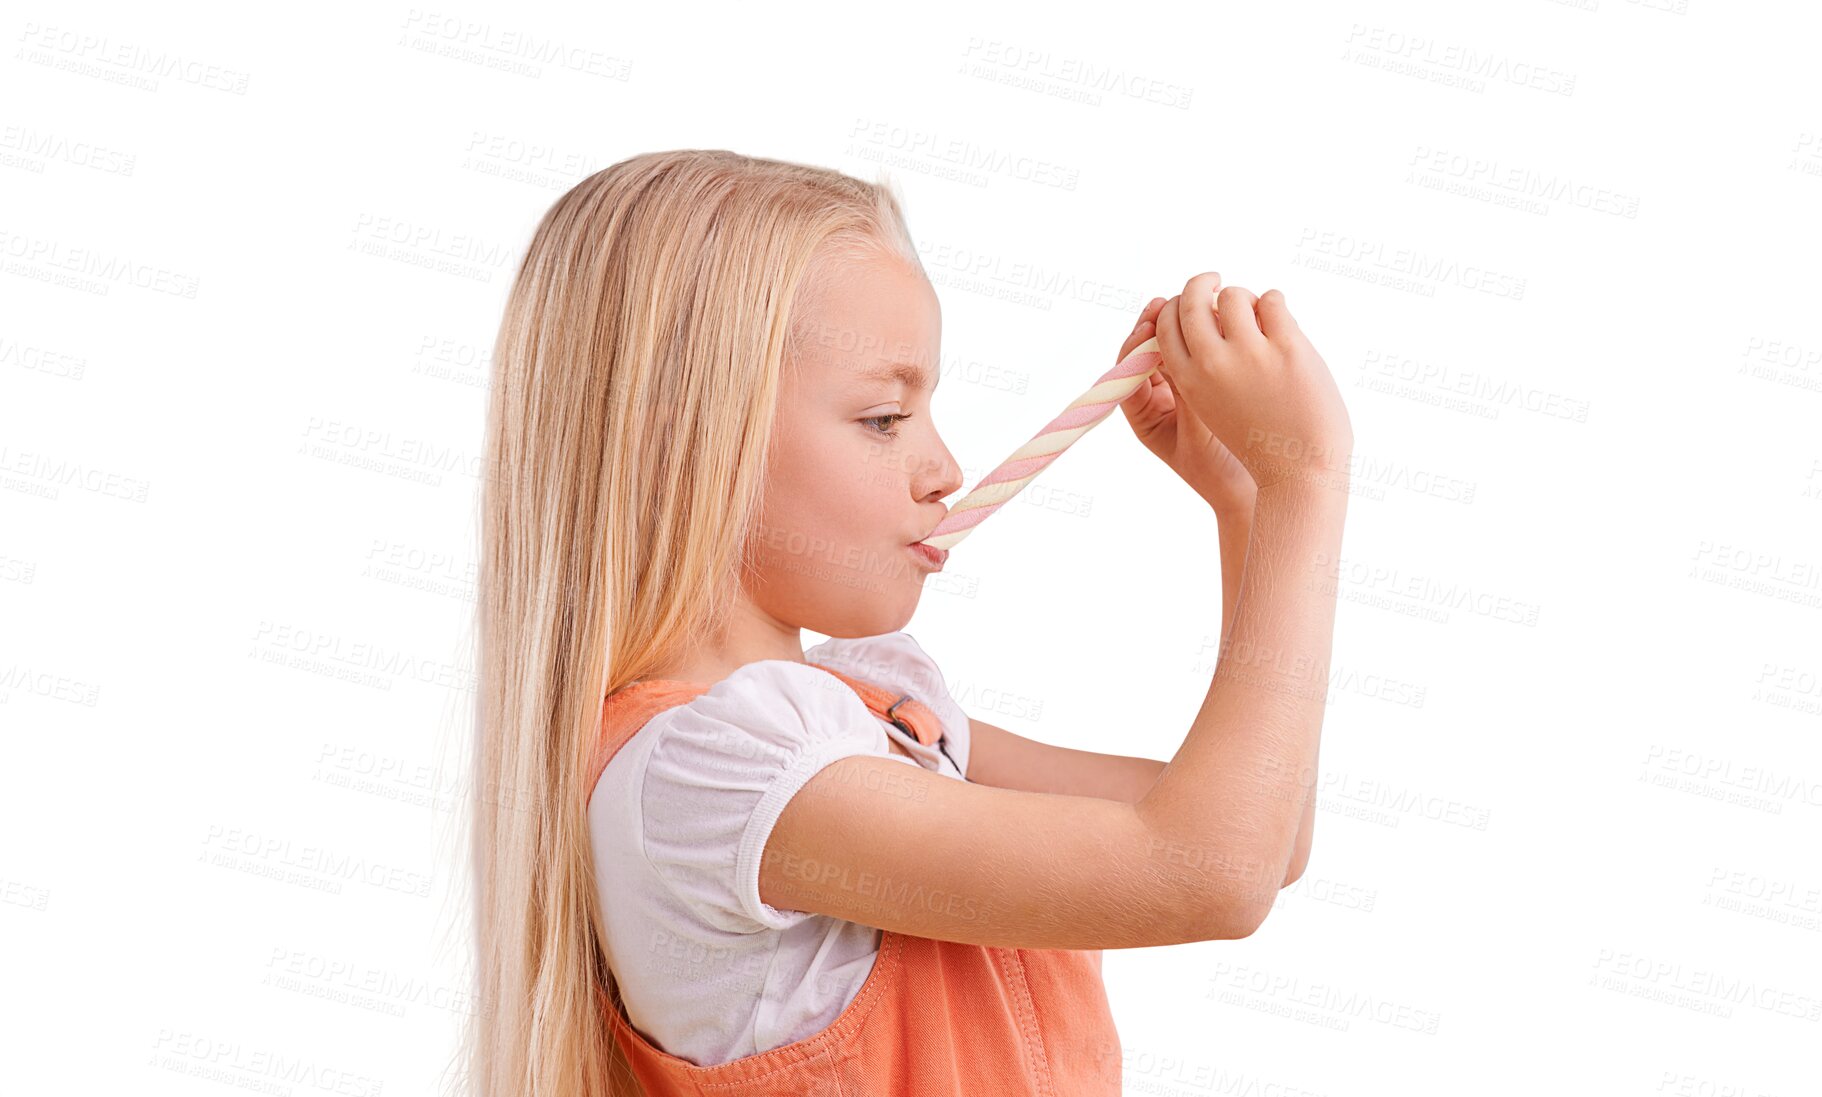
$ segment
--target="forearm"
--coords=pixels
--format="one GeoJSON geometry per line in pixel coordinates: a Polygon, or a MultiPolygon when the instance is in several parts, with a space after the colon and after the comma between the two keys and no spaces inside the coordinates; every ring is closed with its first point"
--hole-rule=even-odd
{"type": "MultiPolygon", "coordinates": [[[[1221,635],[1225,640],[1231,629],[1242,581],[1256,495],[1250,493],[1244,498],[1215,505],[1220,546],[1223,603],[1221,635]]],[[[1315,799],[1313,794],[1306,800],[1297,828],[1290,860],[1280,886],[1287,886],[1301,875],[1307,863],[1312,845],[1315,799]]],[[[1139,794],[1129,797],[1136,802],[1155,783],[1156,773],[1144,781],[1139,794]]],[[[1319,772],[1319,765],[1313,761],[1312,769],[1319,772]]]]}
{"type": "Polygon", "coordinates": [[[1250,496],[1214,506],[1217,518],[1222,596],[1222,614],[1220,637],[1224,640],[1229,633],[1238,604],[1250,534],[1255,497],[1250,496]]]}
{"type": "Polygon", "coordinates": [[[1171,863],[1186,868],[1185,885],[1219,897],[1224,917],[1258,918],[1269,908],[1291,865],[1302,821],[1313,805],[1316,763],[1332,641],[1335,596],[1321,563],[1338,559],[1347,500],[1346,492],[1283,483],[1262,490],[1253,512],[1238,601],[1204,701],[1183,744],[1138,806],[1164,848],[1178,851],[1171,863]]]}
{"type": "MultiPolygon", "coordinates": [[[[1313,843],[1313,830],[1316,801],[1316,790],[1313,784],[1308,787],[1290,861],[1279,886],[1286,887],[1302,875],[1307,865],[1313,843]]],[[[1312,773],[1319,773],[1319,762],[1313,754],[1312,773]]]]}

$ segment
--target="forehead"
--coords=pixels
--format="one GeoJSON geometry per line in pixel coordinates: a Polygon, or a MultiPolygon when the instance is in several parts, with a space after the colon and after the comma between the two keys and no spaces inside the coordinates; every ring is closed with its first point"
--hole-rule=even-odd
{"type": "Polygon", "coordinates": [[[894,260],[846,260],[816,300],[808,303],[798,323],[797,345],[807,379],[848,393],[903,386],[931,392],[938,381],[938,347],[940,339],[940,312],[933,288],[921,274],[894,260]]]}

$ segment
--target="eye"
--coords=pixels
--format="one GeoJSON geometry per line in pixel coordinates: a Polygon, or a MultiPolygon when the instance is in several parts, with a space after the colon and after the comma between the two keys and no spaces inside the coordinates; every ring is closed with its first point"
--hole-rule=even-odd
{"type": "Polygon", "coordinates": [[[888,420],[892,421],[893,429],[875,427],[871,428],[885,437],[896,438],[899,433],[896,428],[896,423],[911,418],[910,414],[895,413],[865,418],[860,421],[867,424],[873,424],[888,420]]]}

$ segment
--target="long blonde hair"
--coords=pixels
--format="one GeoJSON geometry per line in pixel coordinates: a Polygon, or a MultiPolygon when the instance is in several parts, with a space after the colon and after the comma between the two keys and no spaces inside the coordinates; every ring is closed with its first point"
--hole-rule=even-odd
{"type": "Polygon", "coordinates": [[[829,169],[718,150],[681,150],[636,155],[588,176],[557,200],[539,222],[510,291],[494,350],[480,519],[477,697],[472,846],[478,1001],[464,1043],[465,1092],[481,1097],[592,1097],[640,1092],[613,1042],[597,991],[610,985],[586,808],[603,696],[675,660],[690,641],[722,631],[746,573],[745,548],[756,520],[782,365],[794,353],[807,307],[840,275],[843,259],[883,253],[922,271],[891,182],[865,182],[829,169]]]}

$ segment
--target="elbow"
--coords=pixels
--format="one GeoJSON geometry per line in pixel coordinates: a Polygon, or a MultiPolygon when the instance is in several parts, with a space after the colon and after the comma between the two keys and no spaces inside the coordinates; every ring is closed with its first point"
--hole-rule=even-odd
{"type": "Polygon", "coordinates": [[[1219,903],[1214,911],[1213,924],[1206,929],[1203,935],[1204,940],[1236,940],[1250,937],[1263,923],[1272,908],[1271,902],[1259,902],[1241,903],[1219,903]]]}
{"type": "Polygon", "coordinates": [[[1298,880],[1304,873],[1308,860],[1308,850],[1301,851],[1301,855],[1293,859],[1289,865],[1279,889],[1287,887],[1298,880]]]}
{"type": "Polygon", "coordinates": [[[1208,939],[1227,940],[1237,940],[1249,937],[1262,925],[1271,907],[1252,907],[1227,912],[1219,919],[1208,939]]]}
{"type": "MultiPolygon", "coordinates": [[[[1276,904],[1280,890],[1295,876],[1284,872],[1286,863],[1280,850],[1275,857],[1265,854],[1254,844],[1222,834],[1190,843],[1174,838],[1154,837],[1149,844],[1154,854],[1164,850],[1174,864],[1194,864],[1194,871],[1172,872],[1165,890],[1170,897],[1169,912],[1174,942],[1241,939],[1254,935],[1276,904]]],[[[1302,862],[1293,856],[1291,866],[1301,873],[1302,862]]]]}
{"type": "Polygon", "coordinates": [[[1306,814],[1293,847],[1287,868],[1280,888],[1287,887],[1302,876],[1310,858],[1313,844],[1313,821],[1306,809],[1306,814]]]}
{"type": "Polygon", "coordinates": [[[1269,895],[1253,893],[1243,898],[1237,896],[1226,902],[1216,904],[1208,939],[1236,940],[1250,937],[1260,928],[1276,904],[1277,893],[1301,877],[1308,862],[1308,849],[1299,850],[1290,862],[1278,886],[1269,895]]]}

